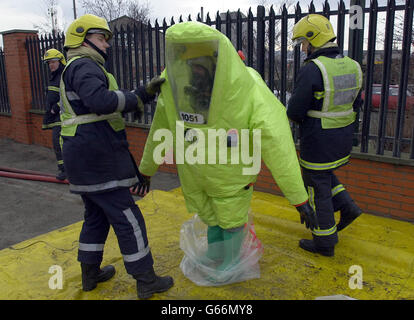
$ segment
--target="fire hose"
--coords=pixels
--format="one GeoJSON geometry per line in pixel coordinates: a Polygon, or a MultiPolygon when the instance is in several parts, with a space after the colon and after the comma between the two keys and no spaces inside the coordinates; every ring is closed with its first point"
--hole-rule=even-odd
{"type": "Polygon", "coordinates": [[[19,169],[4,167],[0,167],[0,177],[13,178],[17,179],[30,180],[46,182],[65,184],[69,184],[70,183],[66,180],[59,180],[53,175],[48,173],[44,173],[36,171],[19,169]]]}

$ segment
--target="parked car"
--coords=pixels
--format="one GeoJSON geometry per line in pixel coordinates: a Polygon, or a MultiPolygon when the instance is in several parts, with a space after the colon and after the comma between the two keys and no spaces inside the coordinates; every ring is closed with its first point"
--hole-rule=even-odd
{"type": "MultiPolygon", "coordinates": [[[[388,106],[388,110],[397,110],[398,106],[398,102],[399,86],[397,85],[390,85],[389,87],[388,106]]],[[[381,96],[382,84],[373,84],[372,91],[372,104],[373,111],[377,110],[380,106],[381,100],[381,96]]],[[[414,109],[414,95],[407,89],[406,102],[406,113],[410,110],[414,109]]],[[[361,96],[365,101],[365,91],[362,91],[361,96]]]]}
{"type": "MultiPolygon", "coordinates": [[[[397,125],[397,117],[398,103],[399,85],[389,85],[388,108],[386,123],[385,136],[393,138],[395,134],[395,130],[397,125]]],[[[381,96],[382,84],[373,84],[370,120],[370,134],[374,135],[374,136],[378,134],[379,124],[379,109],[381,102],[381,96]]],[[[402,137],[406,139],[412,139],[413,126],[414,122],[414,95],[407,89],[406,100],[406,105],[403,123],[403,128],[402,137]]],[[[410,143],[406,141],[401,144],[401,152],[409,152],[410,148],[410,143]]],[[[392,151],[393,149],[393,142],[388,140],[385,144],[385,150],[392,151]]],[[[361,94],[361,98],[365,100],[365,93],[364,90],[361,94]]],[[[371,143],[376,145],[376,141],[374,139],[371,143]]]]}

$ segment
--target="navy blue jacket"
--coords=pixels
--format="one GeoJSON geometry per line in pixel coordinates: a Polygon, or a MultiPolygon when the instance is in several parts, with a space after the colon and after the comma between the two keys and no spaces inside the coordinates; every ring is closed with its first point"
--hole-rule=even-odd
{"type": "MultiPolygon", "coordinates": [[[[63,136],[63,156],[71,192],[80,194],[91,193],[100,193],[131,186],[137,182],[136,172],[130,154],[125,130],[115,131],[106,120],[78,125],[75,136],[63,136]]],[[[66,92],[72,91],[76,93],[80,99],[71,101],[72,108],[77,115],[93,113],[98,114],[110,114],[117,110],[118,104],[118,97],[115,92],[108,90],[109,86],[108,79],[98,64],[90,58],[81,58],[72,62],[67,68],[63,76],[66,92]]],[[[125,112],[138,110],[138,100],[135,94],[122,89],[125,99],[125,112]]],[[[142,99],[144,103],[149,101],[142,99]]]]}
{"type": "MultiPolygon", "coordinates": [[[[60,108],[58,104],[60,98],[59,96],[59,92],[52,90],[48,88],[46,96],[46,105],[45,114],[43,118],[43,122],[42,129],[51,129],[54,125],[59,125],[60,121],[60,108]]],[[[64,65],[59,62],[59,66],[57,70],[53,71],[50,75],[48,87],[52,87],[59,88],[60,81],[61,75],[64,69],[64,65]]]]}
{"type": "MultiPolygon", "coordinates": [[[[322,110],[323,99],[318,100],[314,98],[314,91],[324,91],[324,86],[321,72],[314,62],[308,60],[316,58],[322,55],[330,58],[334,58],[340,53],[338,48],[328,48],[319,50],[312,54],[305,60],[306,64],[300,69],[293,91],[287,107],[287,114],[290,119],[299,124],[300,134],[300,156],[303,160],[314,163],[324,163],[333,162],[343,158],[349,155],[352,149],[354,128],[357,121],[343,128],[327,129],[322,129],[321,123],[320,119],[307,116],[308,110],[322,110]]],[[[361,101],[359,97],[353,104],[355,112],[361,105],[361,101]]]]}

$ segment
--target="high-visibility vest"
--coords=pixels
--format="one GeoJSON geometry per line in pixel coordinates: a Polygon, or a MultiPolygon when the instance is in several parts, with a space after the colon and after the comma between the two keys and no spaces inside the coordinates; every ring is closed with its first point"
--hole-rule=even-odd
{"type": "Polygon", "coordinates": [[[324,91],[314,93],[315,99],[323,99],[323,103],[322,110],[309,110],[307,114],[309,117],[320,118],[323,129],[339,128],[347,126],[355,121],[356,114],[353,110],[353,104],[362,86],[362,71],[358,62],[346,56],[344,57],[330,58],[323,56],[311,60],[317,65],[321,72],[324,85],[324,91]]]}
{"type": "MultiPolygon", "coordinates": [[[[80,97],[73,91],[66,91],[63,79],[64,73],[70,64],[81,57],[80,55],[69,60],[62,74],[60,84],[60,104],[61,110],[60,114],[61,122],[61,136],[75,136],[78,125],[100,121],[106,120],[116,132],[125,129],[125,124],[121,112],[116,111],[110,114],[98,115],[94,113],[78,115],[74,112],[69,101],[80,100],[80,97]]],[[[116,81],[112,74],[106,71],[105,68],[97,63],[107,77],[109,85],[109,90],[114,91],[119,89],[116,81]]],[[[122,99],[125,99],[121,91],[118,96],[122,99]]]]}

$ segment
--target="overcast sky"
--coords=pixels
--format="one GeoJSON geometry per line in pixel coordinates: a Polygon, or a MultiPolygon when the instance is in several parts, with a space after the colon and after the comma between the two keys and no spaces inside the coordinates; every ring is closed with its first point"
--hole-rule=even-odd
{"type": "MultiPolygon", "coordinates": [[[[171,17],[173,17],[176,23],[181,14],[186,22],[189,13],[194,21],[202,6],[203,8],[205,17],[208,11],[213,21],[217,11],[226,12],[227,10],[234,11],[240,8],[241,12],[247,14],[250,6],[255,16],[257,4],[264,3],[269,6],[273,4],[278,7],[280,3],[289,2],[297,3],[297,0],[291,0],[287,1],[279,0],[188,0],[148,0],[150,8],[150,18],[153,23],[157,18],[160,24],[165,17],[169,24],[171,17]]],[[[15,29],[33,30],[35,25],[45,23],[47,18],[47,9],[44,0],[0,0],[0,32],[15,29]]],[[[58,18],[59,24],[64,30],[73,20],[74,15],[73,8],[73,0],[58,0],[58,18]]],[[[81,0],[76,1],[77,16],[84,14],[84,10],[81,6],[81,0]]],[[[300,5],[305,12],[311,0],[299,0],[300,5]]],[[[338,0],[330,0],[331,9],[337,10],[338,0]]],[[[314,3],[317,7],[325,1],[322,0],[314,0],[314,3]]],[[[384,4],[387,0],[379,0],[379,4],[384,4]]],[[[397,0],[397,3],[404,3],[404,0],[397,0]]],[[[2,45],[2,40],[0,35],[0,45],[2,45]]],[[[344,1],[349,4],[349,0],[344,1]]]]}
{"type": "MultiPolygon", "coordinates": [[[[151,22],[157,19],[160,23],[164,17],[169,22],[172,16],[177,21],[181,13],[185,21],[190,13],[194,19],[202,6],[204,9],[204,13],[210,12],[210,16],[213,18],[218,10],[226,12],[228,10],[232,11],[240,8],[243,13],[247,13],[249,8],[252,7],[253,12],[256,13],[256,8],[259,3],[275,4],[286,2],[281,0],[197,0],[148,0],[150,8],[150,12],[151,22]]],[[[41,23],[46,18],[47,10],[43,0],[0,0],[0,31],[15,29],[33,29],[33,25],[41,23]]],[[[59,5],[58,10],[58,17],[66,22],[66,28],[73,19],[73,0],[58,0],[59,5]]],[[[76,1],[77,16],[84,14],[84,10],[81,6],[81,0],[76,1]]],[[[300,0],[301,7],[306,7],[310,2],[310,0],[300,0]]],[[[332,6],[335,10],[337,5],[337,0],[331,0],[332,6]]],[[[323,0],[315,0],[314,3],[321,3],[323,0]]],[[[142,3],[147,0],[140,0],[142,3]]]]}

